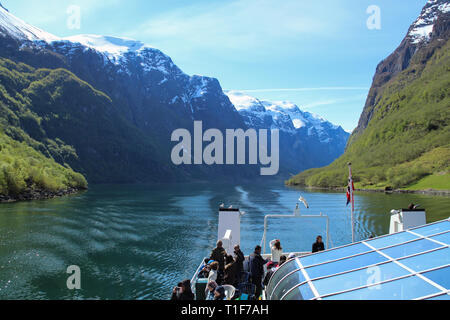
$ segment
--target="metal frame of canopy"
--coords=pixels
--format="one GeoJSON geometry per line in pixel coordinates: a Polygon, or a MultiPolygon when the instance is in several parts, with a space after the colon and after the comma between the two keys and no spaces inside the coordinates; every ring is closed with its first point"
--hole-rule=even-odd
{"type": "MultiPolygon", "coordinates": [[[[263,254],[266,254],[266,241],[268,226],[268,219],[273,218],[283,219],[286,218],[298,218],[296,219],[306,218],[311,219],[309,218],[320,219],[325,219],[326,221],[326,249],[329,249],[329,217],[320,213],[320,215],[302,215],[301,216],[299,207],[297,202],[297,204],[293,214],[289,215],[266,215],[264,218],[264,230],[263,237],[261,242],[261,246],[263,249],[263,254]]],[[[303,198],[300,198],[300,201],[304,202],[306,208],[310,208],[306,202],[303,198]]]]}

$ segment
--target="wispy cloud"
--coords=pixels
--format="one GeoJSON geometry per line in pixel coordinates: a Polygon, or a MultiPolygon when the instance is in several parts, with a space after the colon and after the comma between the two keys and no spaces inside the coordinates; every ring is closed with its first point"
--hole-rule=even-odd
{"type": "Polygon", "coordinates": [[[340,105],[344,103],[346,103],[364,100],[367,96],[365,95],[359,94],[361,95],[354,95],[349,97],[341,98],[333,98],[325,100],[321,100],[301,105],[303,109],[309,109],[321,106],[332,105],[340,105]]]}
{"type": "Polygon", "coordinates": [[[327,34],[333,31],[332,23],[338,23],[338,12],[332,10],[326,5],[319,11],[317,6],[305,1],[291,0],[276,1],[262,0],[236,0],[234,1],[210,2],[192,5],[170,11],[152,18],[144,23],[138,28],[129,32],[130,37],[143,36],[157,43],[169,40],[180,39],[183,45],[204,46],[211,48],[258,48],[270,46],[275,43],[288,45],[287,39],[294,39],[298,41],[303,36],[313,36],[319,34],[327,34]]]}
{"type": "Polygon", "coordinates": [[[46,0],[44,5],[43,0],[29,0],[21,2],[13,0],[2,0],[2,4],[14,14],[27,22],[35,25],[41,28],[49,28],[55,24],[59,24],[63,29],[65,26],[65,22],[68,16],[67,11],[67,7],[74,5],[79,6],[81,10],[82,18],[92,17],[99,13],[102,9],[116,6],[121,4],[125,0],[98,0],[94,1],[90,0],[46,0]]]}
{"type": "Polygon", "coordinates": [[[370,89],[367,87],[341,87],[337,86],[339,87],[315,87],[293,88],[276,88],[264,89],[232,90],[225,90],[228,91],[236,91],[246,93],[254,93],[277,92],[298,92],[321,91],[367,91],[370,89]]]}

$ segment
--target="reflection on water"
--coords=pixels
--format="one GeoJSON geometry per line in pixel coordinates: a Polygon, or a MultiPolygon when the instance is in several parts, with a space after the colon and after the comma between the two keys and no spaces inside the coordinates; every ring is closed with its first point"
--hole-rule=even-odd
{"type": "MultiPolygon", "coordinates": [[[[98,185],[79,195],[51,200],[5,204],[0,205],[0,299],[167,299],[173,286],[184,278],[190,278],[201,259],[209,253],[217,238],[218,206],[222,203],[242,208],[246,213],[242,218],[241,243],[246,255],[262,240],[264,214],[291,214],[301,193],[309,203],[311,209],[300,208],[303,214],[327,214],[330,218],[330,245],[335,246],[346,244],[351,240],[350,213],[344,193],[308,191],[276,185],[239,186],[217,185],[181,185],[159,186],[133,185],[98,185]],[[66,286],[67,275],[66,270],[69,265],[78,265],[81,269],[81,290],[71,292],[66,286]]],[[[411,202],[420,204],[427,209],[427,222],[441,220],[449,217],[450,197],[444,197],[404,194],[358,193],[356,197],[355,228],[357,240],[387,233],[390,209],[405,207],[411,202]]],[[[312,220],[299,221],[291,219],[287,222],[272,220],[269,225],[268,239],[280,238],[285,251],[309,250],[316,235],[325,233],[325,224],[312,220]]]]}

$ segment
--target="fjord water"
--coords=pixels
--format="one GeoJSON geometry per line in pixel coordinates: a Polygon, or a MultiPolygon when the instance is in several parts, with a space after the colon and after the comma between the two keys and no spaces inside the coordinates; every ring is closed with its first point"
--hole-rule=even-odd
{"type": "MultiPolygon", "coordinates": [[[[209,254],[217,238],[218,208],[221,203],[238,207],[246,212],[242,219],[241,240],[244,253],[248,254],[255,245],[261,243],[264,214],[291,214],[301,193],[310,204],[310,209],[301,208],[302,214],[327,214],[330,219],[330,245],[335,246],[346,244],[351,241],[350,214],[344,193],[316,191],[287,188],[280,184],[256,185],[193,185],[95,185],[87,192],[68,197],[49,200],[4,204],[0,204],[0,299],[169,299],[171,290],[181,279],[190,278],[203,257],[209,254]],[[81,290],[70,291],[65,284],[69,275],[66,271],[69,265],[78,265],[81,270],[81,290]]],[[[411,202],[420,204],[427,209],[427,223],[449,218],[450,197],[407,194],[356,193],[356,239],[360,240],[387,233],[390,209],[405,207],[411,202]]],[[[317,234],[325,235],[325,224],[314,220],[297,221],[290,219],[283,221],[269,221],[268,239],[280,238],[285,251],[309,250],[317,234]]]]}

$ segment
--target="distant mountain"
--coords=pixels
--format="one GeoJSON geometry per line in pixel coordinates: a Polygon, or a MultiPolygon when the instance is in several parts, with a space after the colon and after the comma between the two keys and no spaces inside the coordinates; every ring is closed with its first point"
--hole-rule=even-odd
{"type": "Polygon", "coordinates": [[[426,4],[421,14],[411,26],[399,47],[387,58],[378,65],[370,92],[358,126],[351,136],[345,153],[328,167],[308,170],[291,179],[288,183],[312,186],[331,187],[342,187],[346,185],[348,173],[347,162],[353,162],[356,187],[376,189],[392,188],[421,189],[439,189],[450,190],[449,178],[450,154],[450,71],[450,1],[438,0],[430,0],[426,4]]]}
{"type": "MultiPolygon", "coordinates": [[[[63,38],[50,34],[26,23],[0,7],[0,57],[5,65],[11,65],[11,72],[6,74],[0,83],[0,98],[6,111],[18,120],[11,124],[6,118],[3,125],[13,138],[20,139],[62,164],[84,174],[90,182],[140,182],[163,181],[227,179],[253,179],[259,175],[259,170],[253,166],[176,166],[171,163],[170,152],[173,145],[170,141],[171,133],[178,128],[192,129],[194,120],[202,120],[204,128],[233,129],[248,129],[251,125],[243,112],[239,112],[222,89],[217,79],[198,75],[189,76],[180,70],[169,57],[159,50],[134,40],[107,36],[85,35],[63,38]]],[[[285,175],[303,169],[328,164],[342,152],[348,136],[328,123],[317,119],[308,114],[293,109],[289,111],[298,127],[301,115],[308,124],[307,128],[296,128],[281,138],[283,164],[279,174],[285,175]]]]}
{"type": "Polygon", "coordinates": [[[263,101],[236,91],[228,91],[226,93],[243,118],[247,126],[256,129],[276,129],[280,130],[281,155],[280,160],[283,165],[293,171],[303,170],[307,168],[322,166],[330,163],[337,158],[343,153],[349,134],[340,127],[332,124],[324,119],[307,112],[302,111],[297,105],[285,101],[275,102],[263,101]]]}

